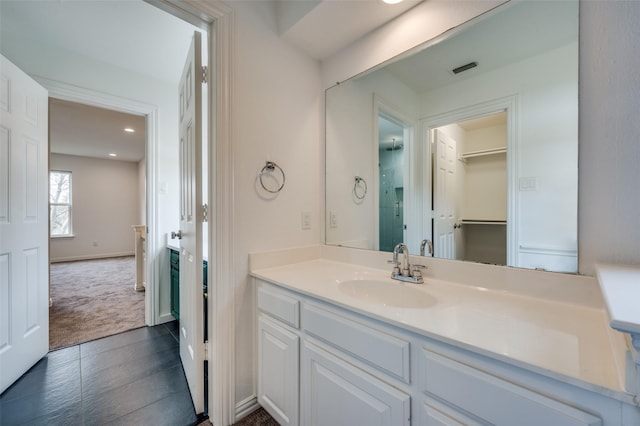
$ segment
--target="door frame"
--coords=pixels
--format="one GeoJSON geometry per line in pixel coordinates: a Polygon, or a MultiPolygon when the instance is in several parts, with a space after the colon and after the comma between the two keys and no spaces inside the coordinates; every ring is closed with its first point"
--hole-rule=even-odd
{"type": "MultiPolygon", "coordinates": [[[[429,171],[423,175],[423,182],[424,188],[432,188],[431,158],[432,154],[432,130],[442,126],[503,111],[507,111],[507,251],[507,266],[518,266],[519,216],[518,212],[519,196],[517,181],[519,165],[519,99],[517,95],[509,96],[488,101],[427,117],[422,120],[423,132],[423,170],[429,171]]],[[[427,206],[426,199],[424,205],[425,211],[430,211],[431,215],[424,215],[425,227],[427,219],[430,223],[433,216],[433,207],[430,196],[427,206]]]]}
{"type": "Polygon", "coordinates": [[[405,139],[404,143],[403,154],[405,165],[403,172],[404,199],[403,206],[403,242],[409,247],[418,247],[420,239],[416,245],[413,240],[419,238],[422,234],[422,228],[416,218],[420,216],[415,214],[416,203],[412,201],[412,195],[416,190],[416,163],[412,160],[415,156],[416,128],[416,121],[398,107],[387,101],[380,94],[374,93],[373,98],[373,115],[372,119],[373,125],[372,156],[373,161],[372,180],[374,190],[372,191],[373,201],[374,249],[379,250],[380,243],[379,206],[380,202],[379,193],[379,138],[378,117],[382,115],[402,126],[405,139]]]}
{"type": "Polygon", "coordinates": [[[258,407],[255,394],[249,403],[243,401],[236,404],[235,359],[236,304],[235,297],[235,247],[233,242],[234,216],[234,162],[232,130],[234,105],[233,98],[233,66],[234,62],[233,37],[235,30],[233,9],[219,1],[205,2],[194,0],[144,0],[159,8],[197,26],[206,26],[208,41],[208,98],[207,103],[209,130],[207,134],[208,156],[208,198],[209,202],[208,251],[208,279],[209,285],[207,302],[209,339],[206,348],[208,355],[208,410],[212,424],[227,425],[235,423],[236,418],[249,413],[258,407]]]}
{"type": "Polygon", "coordinates": [[[96,107],[108,109],[130,114],[141,115],[145,117],[145,165],[146,173],[145,180],[146,184],[145,197],[146,201],[147,251],[153,255],[147,255],[144,267],[147,285],[145,291],[145,324],[151,326],[167,321],[159,317],[159,297],[160,292],[159,283],[159,264],[155,260],[158,250],[157,220],[158,214],[157,178],[157,148],[158,144],[157,123],[158,110],[155,106],[107,94],[49,79],[35,76],[35,80],[48,90],[49,97],[96,107]]]}
{"type": "MultiPolygon", "coordinates": [[[[200,2],[196,0],[144,0],[177,17],[207,29],[209,82],[208,87],[208,121],[215,124],[215,128],[208,131],[208,190],[210,222],[216,222],[209,229],[209,296],[207,300],[209,314],[208,329],[212,332],[207,344],[209,385],[208,390],[208,402],[210,417],[214,424],[226,425],[234,423],[236,418],[252,411],[258,407],[257,402],[235,404],[235,336],[236,322],[233,231],[234,223],[234,203],[233,180],[234,173],[232,131],[234,106],[232,101],[234,52],[232,43],[235,29],[233,9],[219,1],[209,2],[200,2]]],[[[152,149],[147,154],[147,209],[149,213],[147,227],[157,227],[157,137],[157,109],[150,105],[108,95],[52,80],[34,77],[37,81],[48,89],[51,97],[98,106],[113,108],[118,105],[125,110],[147,116],[147,149],[152,149]]],[[[153,298],[147,295],[149,309],[145,309],[145,317],[150,318],[158,316],[155,308],[159,294],[157,290],[153,298]]],[[[147,269],[147,280],[157,284],[159,280],[159,265],[155,264],[147,269]]],[[[153,232],[147,241],[150,247],[156,247],[159,242],[153,232]]]]}

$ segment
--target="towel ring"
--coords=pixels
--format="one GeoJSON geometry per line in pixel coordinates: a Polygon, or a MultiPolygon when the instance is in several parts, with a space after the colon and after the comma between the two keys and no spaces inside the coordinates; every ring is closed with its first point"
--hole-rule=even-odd
{"type": "Polygon", "coordinates": [[[265,165],[261,170],[259,177],[260,183],[263,189],[271,193],[279,193],[283,188],[285,184],[285,178],[286,180],[285,174],[282,168],[275,163],[276,162],[267,161],[265,165]],[[270,174],[277,169],[282,176],[282,181],[279,187],[274,190],[267,188],[263,180],[264,174],[270,174]]]}
{"type": "Polygon", "coordinates": [[[360,200],[364,199],[367,193],[367,184],[364,178],[363,178],[359,176],[355,176],[355,181],[353,189],[353,193],[356,198],[360,200]]]}

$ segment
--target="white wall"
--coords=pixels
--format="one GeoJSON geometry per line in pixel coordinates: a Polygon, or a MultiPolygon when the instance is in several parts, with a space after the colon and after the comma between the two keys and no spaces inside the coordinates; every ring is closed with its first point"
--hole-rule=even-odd
{"type": "Polygon", "coordinates": [[[52,262],[128,255],[134,254],[134,242],[132,225],[137,224],[139,207],[138,180],[138,163],[55,154],[50,155],[51,170],[68,171],[72,172],[72,214],[73,238],[50,238],[50,256],[52,262]]]}
{"type": "Polygon", "coordinates": [[[579,270],[581,274],[593,275],[596,262],[640,265],[640,191],[637,186],[640,181],[640,80],[637,73],[640,68],[640,34],[637,29],[640,18],[640,1],[617,1],[613,2],[581,1],[580,8],[580,103],[579,200],[579,270]]]}
{"type": "Polygon", "coordinates": [[[290,46],[277,35],[275,18],[269,2],[229,2],[235,13],[234,52],[233,142],[234,156],[234,242],[236,305],[236,404],[240,405],[254,397],[256,389],[255,374],[254,296],[248,273],[248,252],[259,251],[316,244],[320,242],[319,202],[320,172],[320,159],[324,154],[320,147],[321,90],[319,64],[290,46]],[[258,175],[267,160],[276,162],[286,172],[286,185],[276,197],[267,197],[267,193],[255,188],[258,175]],[[301,214],[304,210],[311,212],[311,230],[301,230],[301,214]]]}
{"type": "MultiPolygon", "coordinates": [[[[636,186],[640,179],[640,120],[636,119],[640,107],[640,81],[637,77],[637,71],[640,67],[640,37],[637,31],[637,24],[640,20],[640,2],[630,1],[600,2],[583,0],[580,4],[580,30],[579,53],[580,74],[579,89],[579,149],[578,232],[579,274],[593,275],[596,262],[613,262],[640,265],[640,229],[638,218],[640,207],[640,193],[636,186]]],[[[452,2],[425,2],[402,16],[400,20],[383,27],[323,63],[323,84],[325,88],[365,70],[378,63],[428,40],[453,25],[442,24],[437,14],[428,14],[425,8],[452,6],[452,2]],[[401,30],[402,22],[408,22],[406,30],[401,30]]],[[[453,10],[446,14],[461,21],[474,16],[478,11],[469,9],[462,12],[453,10]]],[[[458,8],[489,7],[489,2],[454,2],[458,8]]]]}
{"type": "MultiPolygon", "coordinates": [[[[481,157],[473,157],[465,162],[458,162],[459,169],[464,170],[464,174],[461,173],[463,184],[461,206],[459,217],[463,219],[476,220],[507,220],[507,166],[505,153],[481,157]]],[[[499,125],[467,131],[465,135],[464,146],[459,147],[458,154],[489,149],[497,149],[506,147],[506,138],[507,132],[506,125],[499,125]]],[[[575,163],[578,158],[573,158],[575,163]]]]}

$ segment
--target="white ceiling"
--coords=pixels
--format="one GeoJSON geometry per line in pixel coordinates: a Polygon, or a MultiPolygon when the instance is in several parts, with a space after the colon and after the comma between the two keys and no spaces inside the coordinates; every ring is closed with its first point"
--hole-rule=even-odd
{"type": "Polygon", "coordinates": [[[419,53],[387,65],[385,69],[417,93],[424,93],[432,89],[446,86],[539,54],[577,40],[578,34],[578,10],[576,2],[562,1],[520,1],[501,7],[499,12],[472,23],[469,27],[461,29],[460,33],[431,46],[419,53]],[[450,70],[476,60],[478,67],[455,75],[450,70]]]}
{"type": "Polygon", "coordinates": [[[326,59],[363,36],[395,18],[423,1],[424,0],[405,0],[400,3],[389,5],[380,0],[275,0],[275,8],[278,30],[282,37],[298,47],[313,58],[320,60],[326,59]]]}
{"type": "Polygon", "coordinates": [[[2,36],[5,41],[26,39],[57,49],[67,50],[121,68],[168,82],[178,82],[182,71],[181,61],[175,58],[185,58],[190,44],[193,31],[198,29],[190,24],[140,0],[82,0],[78,1],[56,0],[0,0],[2,36]]]}
{"type": "MultiPolygon", "coordinates": [[[[141,0],[85,0],[77,1],[55,0],[0,0],[0,40],[3,44],[22,39],[58,50],[65,50],[133,72],[168,82],[178,82],[182,69],[182,60],[188,48],[195,27],[141,0]]],[[[379,0],[269,0],[272,4],[280,36],[313,58],[321,60],[332,55],[366,34],[415,6],[423,0],[407,0],[397,5],[388,5],[379,0]]],[[[133,135],[122,133],[123,122],[142,118],[54,100],[51,105],[52,127],[56,131],[51,146],[53,152],[104,158],[108,152],[117,151],[119,160],[138,161],[144,156],[144,140],[142,130],[133,135]]]]}
{"type": "Polygon", "coordinates": [[[55,153],[80,156],[101,158],[133,162],[137,162],[145,157],[145,118],[143,117],[71,102],[50,98],[49,106],[50,126],[49,125],[51,151],[55,153]],[[134,133],[125,132],[124,128],[134,129],[134,133]],[[109,153],[116,153],[117,157],[111,157],[109,153]]]}

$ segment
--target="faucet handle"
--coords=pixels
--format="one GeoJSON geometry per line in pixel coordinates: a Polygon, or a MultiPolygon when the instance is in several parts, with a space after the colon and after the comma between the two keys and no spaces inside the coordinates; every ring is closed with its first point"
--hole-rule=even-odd
{"type": "Polygon", "coordinates": [[[392,277],[400,274],[400,270],[399,263],[397,260],[387,260],[387,263],[395,265],[394,266],[392,272],[392,277]]]}
{"type": "Polygon", "coordinates": [[[421,277],[422,277],[422,270],[429,268],[425,265],[422,265],[418,264],[416,265],[412,265],[411,277],[412,276],[416,278],[421,277]]]}

